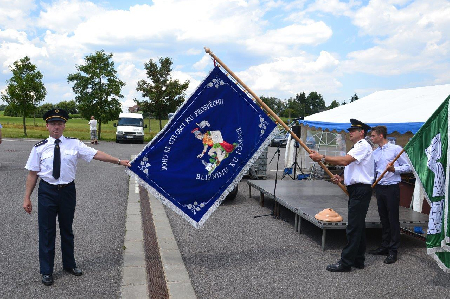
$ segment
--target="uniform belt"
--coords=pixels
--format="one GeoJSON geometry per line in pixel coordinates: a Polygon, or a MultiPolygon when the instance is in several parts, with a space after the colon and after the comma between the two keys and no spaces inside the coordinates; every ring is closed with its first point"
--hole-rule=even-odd
{"type": "Polygon", "coordinates": [[[73,181],[67,184],[55,184],[57,185],[51,184],[49,183],[44,180],[42,180],[42,182],[53,187],[55,187],[59,190],[64,188],[75,184],[75,182],[73,181]]]}
{"type": "Polygon", "coordinates": [[[383,184],[378,184],[377,187],[384,188],[395,186],[399,185],[399,183],[394,183],[390,184],[386,184],[382,185],[383,184]]]}
{"type": "Polygon", "coordinates": [[[355,183],[348,186],[368,186],[366,185],[370,186],[370,184],[360,183],[355,183]]]}

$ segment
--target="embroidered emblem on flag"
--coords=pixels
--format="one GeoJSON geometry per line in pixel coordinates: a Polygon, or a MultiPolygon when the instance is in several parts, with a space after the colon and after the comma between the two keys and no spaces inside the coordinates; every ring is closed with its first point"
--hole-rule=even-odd
{"type": "Polygon", "coordinates": [[[139,183],[163,203],[185,218],[198,229],[220,204],[226,196],[239,182],[244,174],[267,146],[272,138],[277,132],[276,125],[256,103],[216,66],[193,94],[183,104],[163,129],[143,150],[131,163],[128,173],[137,177],[139,183]]]}

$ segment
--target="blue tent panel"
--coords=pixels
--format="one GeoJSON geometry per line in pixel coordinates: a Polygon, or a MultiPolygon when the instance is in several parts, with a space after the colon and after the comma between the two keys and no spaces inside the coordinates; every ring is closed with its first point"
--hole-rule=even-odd
{"type": "MultiPolygon", "coordinates": [[[[403,134],[407,132],[411,132],[414,134],[417,132],[424,123],[425,122],[410,122],[408,123],[368,123],[369,126],[374,127],[379,125],[383,125],[387,127],[388,133],[389,134],[396,132],[403,134]]],[[[346,131],[351,125],[351,123],[336,123],[316,121],[298,120],[299,123],[310,127],[314,127],[318,129],[326,130],[327,129],[331,131],[335,130],[339,132],[342,131],[346,131]]]]}

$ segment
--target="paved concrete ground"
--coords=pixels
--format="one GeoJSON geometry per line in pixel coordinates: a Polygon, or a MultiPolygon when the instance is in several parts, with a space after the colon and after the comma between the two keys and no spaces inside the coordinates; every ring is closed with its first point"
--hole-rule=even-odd
{"type": "MultiPolygon", "coordinates": [[[[201,230],[195,229],[177,215],[166,209],[175,239],[197,298],[447,298],[450,293],[450,275],[442,272],[430,257],[426,256],[424,243],[402,234],[402,246],[397,264],[389,265],[382,264],[383,257],[367,255],[366,268],[342,274],[330,273],[324,269],[327,264],[336,262],[345,243],[345,231],[337,231],[327,236],[327,250],[323,253],[320,247],[321,233],[319,229],[306,223],[303,227],[304,233],[300,235],[293,230],[293,215],[282,209],[282,220],[270,217],[271,202],[266,200],[266,207],[260,207],[255,193],[252,199],[248,199],[248,187],[244,179],[239,185],[239,193],[234,201],[224,203],[210,218],[201,230]]],[[[24,140],[5,140],[0,147],[0,169],[2,237],[0,241],[0,294],[2,298],[121,298],[121,294],[128,191],[130,182],[122,167],[96,161],[89,163],[79,162],[77,175],[77,208],[74,225],[77,263],[85,271],[83,276],[75,277],[61,271],[61,261],[58,237],[55,264],[55,284],[51,287],[44,287],[40,281],[38,260],[37,223],[37,197],[35,192],[32,199],[34,211],[30,217],[22,209],[24,185],[27,171],[23,169],[30,150],[36,141],[24,140]]],[[[122,158],[139,153],[143,145],[101,143],[96,148],[122,158]]],[[[368,230],[368,249],[376,247],[380,240],[380,230],[368,230]]],[[[269,179],[274,177],[275,161],[268,168],[269,179]]],[[[274,148],[269,148],[269,160],[273,154],[274,148]]],[[[157,216],[155,227],[162,226],[157,216]]],[[[168,242],[174,251],[175,244],[168,242]]],[[[287,177],[282,180],[293,180],[287,177]]]]}
{"type": "MultiPolygon", "coordinates": [[[[0,241],[0,298],[120,298],[120,290],[121,286],[126,213],[129,184],[129,177],[124,171],[124,167],[93,160],[90,164],[83,161],[79,161],[76,181],[77,193],[77,204],[74,223],[75,245],[75,255],[78,266],[82,268],[84,273],[82,277],[75,277],[62,271],[59,236],[57,240],[54,274],[55,282],[51,287],[42,286],[39,272],[38,251],[37,196],[37,189],[32,196],[33,211],[31,215],[26,214],[22,207],[25,183],[27,172],[24,167],[31,149],[38,140],[4,139],[0,147],[0,215],[2,234],[0,241]]],[[[144,146],[137,144],[120,144],[101,142],[96,148],[124,159],[140,152],[144,146]]]]}
{"type": "MultiPolygon", "coordinates": [[[[448,298],[450,294],[450,274],[443,273],[433,260],[427,255],[424,242],[402,234],[398,263],[387,265],[383,263],[384,257],[366,255],[366,268],[362,270],[355,269],[348,273],[331,273],[325,270],[326,265],[337,261],[346,242],[345,230],[330,231],[327,237],[327,250],[321,251],[321,230],[307,222],[302,223],[304,234],[295,233],[293,226],[293,214],[282,209],[282,220],[270,217],[272,202],[266,200],[266,207],[259,207],[259,193],[251,193],[255,196],[249,200],[248,187],[244,179],[239,185],[238,197],[233,201],[223,203],[200,230],[195,229],[171,211],[166,210],[176,239],[195,291],[198,298],[448,298]]],[[[377,247],[380,241],[381,231],[374,229],[367,229],[368,249],[377,247]]],[[[274,179],[276,160],[268,168],[269,178],[274,179]]],[[[269,148],[269,161],[272,156],[275,148],[269,148]]],[[[284,169],[281,161],[279,169],[284,169]]],[[[283,180],[293,180],[286,176],[283,180]]]]}
{"type": "Polygon", "coordinates": [[[148,276],[146,270],[146,266],[144,246],[144,237],[142,225],[140,200],[139,193],[139,188],[134,178],[131,178],[129,182],[129,189],[128,202],[126,214],[126,229],[124,241],[123,265],[121,293],[121,298],[128,299],[142,299],[149,298],[148,287],[148,276]]]}

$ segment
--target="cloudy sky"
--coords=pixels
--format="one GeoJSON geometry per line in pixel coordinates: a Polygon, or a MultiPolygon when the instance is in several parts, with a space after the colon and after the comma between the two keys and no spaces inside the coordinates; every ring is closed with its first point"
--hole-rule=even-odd
{"type": "Polygon", "coordinates": [[[347,102],[355,92],[362,97],[379,90],[406,88],[450,83],[450,0],[373,0],[369,1],[305,0],[284,1],[280,0],[156,0],[152,1],[138,0],[125,1],[119,0],[90,1],[76,0],[39,1],[27,0],[0,0],[0,90],[5,90],[7,80],[13,76],[9,67],[18,59],[28,56],[43,74],[47,93],[46,102],[53,103],[75,99],[71,87],[67,82],[67,74],[76,72],[76,65],[84,64],[84,57],[102,49],[112,54],[118,77],[127,83],[123,90],[124,102],[141,96],[136,90],[136,81],[146,78],[143,66],[150,59],[169,57],[173,59],[173,78],[190,81],[189,95],[213,67],[213,63],[205,53],[203,47],[208,47],[258,95],[271,96],[286,99],[299,93],[315,91],[322,94],[327,104],[334,100],[347,102]]]}

